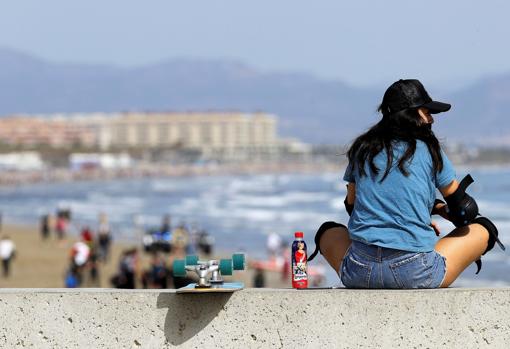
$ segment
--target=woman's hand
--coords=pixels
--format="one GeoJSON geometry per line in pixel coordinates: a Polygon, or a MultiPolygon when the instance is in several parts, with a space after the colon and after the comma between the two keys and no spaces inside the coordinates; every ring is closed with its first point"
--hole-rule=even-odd
{"type": "Polygon", "coordinates": [[[436,199],[434,206],[431,213],[433,215],[439,215],[445,219],[449,221],[451,221],[448,214],[448,207],[442,200],[436,199]]]}
{"type": "Polygon", "coordinates": [[[435,206],[435,213],[447,220],[450,221],[449,215],[448,214],[447,205],[444,203],[440,203],[435,206]]]}

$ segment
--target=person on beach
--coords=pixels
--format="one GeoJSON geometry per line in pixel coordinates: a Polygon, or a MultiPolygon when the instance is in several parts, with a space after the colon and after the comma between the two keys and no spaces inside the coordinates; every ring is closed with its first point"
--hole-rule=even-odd
{"type": "Polygon", "coordinates": [[[56,223],[55,232],[56,230],[58,240],[63,240],[66,238],[67,234],[67,232],[68,222],[66,218],[62,216],[57,216],[56,223]]]}
{"type": "Polygon", "coordinates": [[[169,274],[169,270],[165,262],[165,257],[158,252],[153,252],[149,268],[142,273],[142,282],[143,288],[149,288],[166,289],[168,286],[169,274]]]}
{"type": "Polygon", "coordinates": [[[135,289],[135,279],[138,269],[139,260],[138,259],[138,252],[136,248],[131,248],[123,251],[119,264],[119,268],[118,273],[110,280],[114,287],[124,289],[135,289]]]}
{"type": "Polygon", "coordinates": [[[58,207],[56,216],[56,222],[55,230],[57,234],[57,239],[61,241],[61,245],[63,246],[68,233],[69,226],[71,222],[71,209],[66,207],[58,207]]]}
{"type": "Polygon", "coordinates": [[[92,231],[89,226],[85,226],[81,228],[80,236],[82,241],[90,247],[88,248],[92,248],[94,244],[94,235],[92,231]]]}
{"type": "Polygon", "coordinates": [[[203,229],[199,232],[198,237],[198,248],[206,257],[210,257],[212,255],[215,241],[214,237],[204,229],[203,229]]]}
{"type": "Polygon", "coordinates": [[[50,232],[50,218],[48,214],[45,214],[41,216],[40,225],[40,230],[41,236],[43,240],[47,240],[49,236],[50,232]]]}
{"type": "Polygon", "coordinates": [[[0,240],[0,258],[2,262],[3,277],[8,277],[10,274],[10,262],[14,259],[15,255],[15,245],[13,241],[7,236],[3,236],[0,240]]]}
{"type": "Polygon", "coordinates": [[[253,287],[256,288],[264,288],[266,285],[266,279],[264,270],[260,267],[256,267],[255,270],[255,272],[253,278],[253,287]]]}
{"type": "Polygon", "coordinates": [[[160,230],[161,233],[170,232],[171,232],[171,217],[169,214],[165,214],[163,218],[162,223],[160,230]]]}
{"type": "Polygon", "coordinates": [[[98,259],[104,262],[108,260],[110,252],[110,248],[112,239],[111,234],[111,229],[108,220],[108,216],[104,213],[99,214],[99,223],[97,233],[98,231],[98,259]]]}
{"type": "Polygon", "coordinates": [[[73,244],[70,251],[71,263],[72,264],[78,267],[80,274],[82,270],[83,270],[89,259],[91,250],[90,246],[84,241],[78,241],[73,244]]]}
{"type": "Polygon", "coordinates": [[[185,224],[181,222],[177,228],[173,231],[172,236],[172,249],[176,254],[180,255],[184,255],[186,252],[189,242],[189,233],[187,229],[185,224]]]}
{"type": "Polygon", "coordinates": [[[64,279],[64,284],[66,288],[75,288],[79,287],[81,283],[81,279],[80,274],[78,270],[78,267],[72,263],[69,267],[69,268],[66,272],[64,279]]]}
{"type": "Polygon", "coordinates": [[[434,119],[432,115],[450,110],[450,104],[433,101],[419,80],[408,80],[395,81],[386,91],[378,110],[382,115],[382,119],[355,140],[347,152],[349,162],[343,178],[347,183],[347,194],[344,203],[350,218],[347,226],[334,222],[326,222],[319,229],[315,237],[316,251],[309,257],[311,261],[319,250],[330,265],[337,271],[344,285],[349,288],[429,288],[448,287],[471,263],[476,262],[481,267],[481,256],[493,248],[496,242],[504,249],[498,238],[498,230],[489,219],[479,216],[476,201],[464,190],[473,181],[469,175],[459,183],[452,165],[431,128],[434,119]],[[451,221],[457,228],[439,240],[439,228],[430,220],[433,213],[451,221]],[[440,192],[446,203],[436,198],[436,188],[440,192]]]}
{"type": "Polygon", "coordinates": [[[267,238],[266,245],[267,249],[270,259],[273,259],[280,255],[282,242],[282,237],[281,239],[280,235],[275,232],[270,232],[272,233],[269,233],[267,238]]]}

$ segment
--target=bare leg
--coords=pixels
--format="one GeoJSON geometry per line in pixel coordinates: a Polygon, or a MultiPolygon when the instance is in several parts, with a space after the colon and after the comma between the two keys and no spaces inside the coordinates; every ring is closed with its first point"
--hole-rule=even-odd
{"type": "Polygon", "coordinates": [[[488,230],[479,224],[475,223],[463,227],[457,228],[436,243],[435,250],[446,258],[446,275],[441,287],[449,287],[465,269],[472,263],[480,258],[487,248],[489,236],[488,230]]]}
{"type": "Polygon", "coordinates": [[[341,227],[336,227],[328,229],[324,232],[319,242],[322,255],[335,271],[339,271],[344,257],[349,246],[350,246],[351,242],[347,228],[341,227]]]}

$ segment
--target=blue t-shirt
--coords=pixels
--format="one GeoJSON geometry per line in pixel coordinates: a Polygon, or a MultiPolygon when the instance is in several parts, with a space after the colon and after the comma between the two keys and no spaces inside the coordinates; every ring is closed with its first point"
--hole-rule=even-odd
{"type": "Polygon", "coordinates": [[[445,153],[441,151],[443,162],[443,168],[441,172],[434,174],[433,169],[432,158],[425,143],[421,141],[417,141],[415,154],[405,166],[410,176],[406,177],[398,168],[398,161],[408,146],[403,142],[395,142],[393,150],[393,164],[387,177],[381,183],[380,180],[385,173],[387,159],[385,150],[381,151],[374,159],[374,163],[379,170],[378,176],[371,172],[367,161],[365,165],[365,171],[367,175],[361,177],[357,167],[350,163],[347,168],[343,180],[356,184],[356,194],[353,213],[350,218],[348,226],[351,239],[373,245],[413,252],[425,252],[432,251],[437,240],[434,230],[430,225],[431,221],[430,215],[436,196],[436,188],[441,188],[451,183],[455,178],[455,170],[445,153]]]}

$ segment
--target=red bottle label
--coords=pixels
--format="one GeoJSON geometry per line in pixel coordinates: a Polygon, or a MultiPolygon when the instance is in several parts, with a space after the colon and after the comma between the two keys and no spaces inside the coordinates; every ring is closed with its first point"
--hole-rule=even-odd
{"type": "Polygon", "coordinates": [[[292,245],[292,288],[307,288],[308,284],[307,265],[307,254],[306,243],[302,240],[295,240],[292,245]]]}

